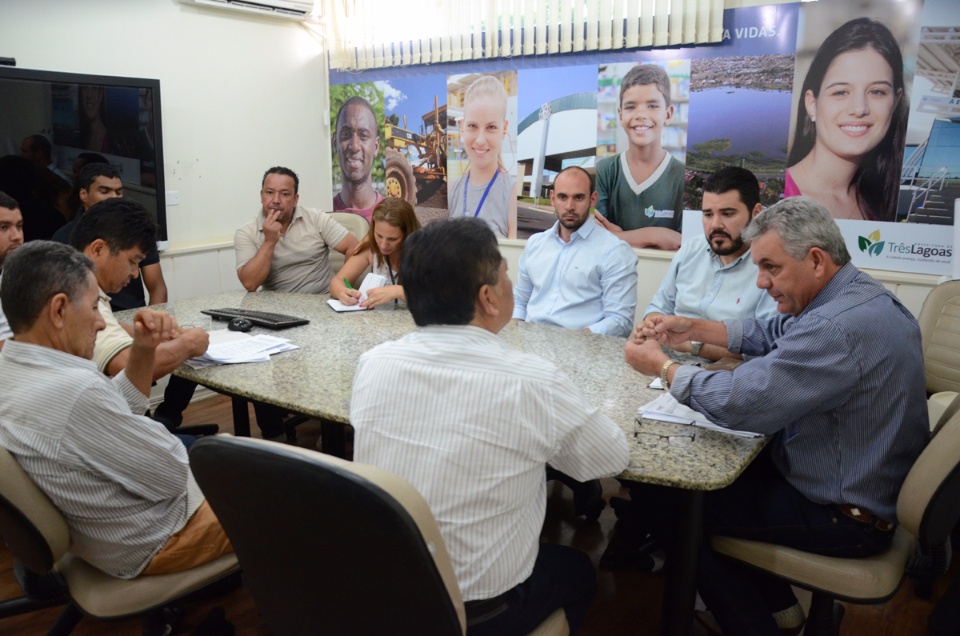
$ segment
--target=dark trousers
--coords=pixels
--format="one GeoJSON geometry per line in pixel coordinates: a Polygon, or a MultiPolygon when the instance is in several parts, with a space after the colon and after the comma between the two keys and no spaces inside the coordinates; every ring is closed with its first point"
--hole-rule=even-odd
{"type": "Polygon", "coordinates": [[[182,423],[183,413],[189,405],[197,385],[196,383],[177,376],[171,375],[165,389],[163,402],[154,410],[154,416],[163,421],[169,427],[178,428],[182,423]]]}
{"type": "MultiPolygon", "coordinates": [[[[851,518],[831,504],[816,504],[802,495],[781,476],[765,450],[734,483],[725,489],[708,493],[705,498],[704,536],[720,535],[754,540],[781,545],[823,555],[848,558],[864,557],[886,550],[892,539],[893,529],[880,531],[875,525],[851,518]]],[[[789,608],[797,602],[790,586],[786,581],[763,573],[714,553],[705,542],[700,551],[697,580],[698,591],[725,634],[753,635],[758,634],[780,634],[771,613],[789,608]]],[[[654,534],[669,556],[673,550],[674,505],[669,490],[648,488],[652,496],[646,498],[651,510],[662,513],[649,516],[654,534]]]]}
{"type": "Polygon", "coordinates": [[[550,544],[541,544],[533,571],[528,579],[518,585],[507,593],[507,605],[504,611],[480,623],[472,624],[468,607],[468,636],[522,636],[531,632],[556,610],[562,608],[570,627],[570,633],[574,635],[584,621],[598,587],[591,560],[583,553],[570,547],[550,544]]]}
{"type": "Polygon", "coordinates": [[[285,433],[283,422],[287,412],[283,408],[261,402],[253,401],[253,405],[257,424],[261,431],[262,437],[266,439],[275,438],[285,433]]]}

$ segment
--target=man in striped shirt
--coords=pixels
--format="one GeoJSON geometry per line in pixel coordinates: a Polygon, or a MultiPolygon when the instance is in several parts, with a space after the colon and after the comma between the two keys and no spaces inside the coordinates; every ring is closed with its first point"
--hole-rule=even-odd
{"type": "Polygon", "coordinates": [[[44,240],[26,244],[6,259],[0,301],[14,334],[0,352],[0,384],[5,390],[0,406],[0,444],[14,456],[23,469],[64,515],[70,531],[70,551],[107,573],[122,578],[187,570],[233,550],[192,476],[183,444],[157,422],[143,416],[153,377],[154,359],[158,345],[178,332],[174,318],[163,313],[142,308],[135,317],[133,342],[126,368],[111,380],[98,371],[91,359],[98,333],[106,325],[98,309],[99,291],[92,261],[68,246],[44,240]]]}
{"type": "Polygon", "coordinates": [[[618,474],[628,465],[628,449],[622,429],[586,401],[572,380],[542,358],[510,349],[495,335],[510,321],[513,308],[512,285],[492,231],[479,219],[458,219],[430,225],[406,238],[401,269],[409,308],[420,330],[374,348],[361,357],[354,379],[350,418],[355,430],[355,459],[397,473],[411,482],[426,499],[444,537],[465,602],[470,636],[528,634],[558,608],[563,608],[573,633],[584,619],[597,585],[588,557],[566,546],[538,544],[546,506],[545,464],[551,465],[580,481],[618,474]]]}
{"type": "MultiPolygon", "coordinates": [[[[920,329],[910,312],[879,283],[853,266],[839,229],[827,210],[811,199],[801,197],[784,200],[757,216],[744,233],[759,271],[757,282],[776,302],[780,315],[770,320],[745,319],[716,322],[673,316],[656,318],[653,325],[640,326],[625,350],[628,363],[642,373],[661,377],[674,397],[722,426],[773,435],[767,449],[731,487],[706,495],[705,532],[769,542],[834,556],[857,557],[880,553],[889,546],[896,522],[896,500],[903,481],[929,438],[920,329]],[[732,371],[710,371],[670,361],[660,347],[695,339],[754,357],[732,371]]],[[[776,634],[778,628],[798,629],[804,618],[788,583],[717,558],[704,548],[698,582],[699,592],[725,634],[776,634]]],[[[663,527],[657,533],[669,552],[670,534],[663,527]]]]}

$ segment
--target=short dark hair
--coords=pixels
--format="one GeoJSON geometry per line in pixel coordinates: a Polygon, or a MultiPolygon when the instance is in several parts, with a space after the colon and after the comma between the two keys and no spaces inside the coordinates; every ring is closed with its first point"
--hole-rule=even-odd
{"type": "Polygon", "coordinates": [[[83,167],[79,173],[77,183],[80,190],[85,190],[89,191],[89,189],[99,176],[104,176],[109,179],[116,178],[120,180],[121,176],[118,170],[108,163],[90,163],[83,167]]]}
{"type": "Polygon", "coordinates": [[[39,149],[45,158],[49,161],[52,155],[52,146],[50,140],[45,135],[39,134],[33,134],[26,137],[31,143],[30,150],[39,149]]]}
{"type": "Polygon", "coordinates": [[[728,166],[719,169],[707,177],[703,185],[703,193],[723,194],[735,189],[739,194],[741,200],[751,214],[756,206],[760,201],[760,186],[755,174],[744,168],[733,166],[728,166]]]}
{"type": "Polygon", "coordinates": [[[289,168],[278,166],[270,168],[264,173],[261,184],[261,189],[265,184],[266,178],[271,174],[277,174],[289,177],[293,179],[295,186],[294,193],[297,194],[299,186],[299,179],[297,174],[289,168]]]}
{"type": "Polygon", "coordinates": [[[156,249],[157,226],[151,215],[140,203],[130,198],[112,198],[97,203],[81,216],[73,230],[70,239],[72,245],[78,250],[82,251],[96,239],[103,239],[113,254],[136,247],[147,254],[156,249]]]}
{"type": "Polygon", "coordinates": [[[377,118],[372,106],[365,98],[355,95],[346,100],[338,109],[335,121],[335,129],[339,128],[339,123],[341,115],[348,107],[355,104],[365,107],[370,113],[376,127],[377,118]]]}
{"type": "Polygon", "coordinates": [[[656,64],[638,64],[630,69],[622,79],[620,87],[620,103],[622,107],[623,93],[634,86],[638,86],[654,84],[664,97],[666,107],[671,106],[671,86],[669,77],[664,68],[656,64]]]}
{"type": "Polygon", "coordinates": [[[0,191],[0,206],[7,209],[14,210],[19,209],[19,205],[17,201],[12,197],[4,192],[0,191]]]}
{"type": "Polygon", "coordinates": [[[475,314],[477,294],[483,285],[495,285],[499,280],[499,269],[502,259],[496,237],[484,221],[472,217],[435,222],[411,234],[405,241],[400,268],[408,307],[417,326],[440,325],[464,325],[470,323],[475,314]]]}
{"type": "Polygon", "coordinates": [[[70,246],[51,241],[38,240],[26,243],[8,256],[4,263],[4,275],[0,284],[0,304],[14,334],[23,333],[32,327],[50,298],[59,293],[65,293],[72,302],[79,302],[81,294],[89,287],[88,273],[94,273],[94,265],[91,260],[70,246]]]}
{"type": "Polygon", "coordinates": [[[569,167],[562,169],[556,176],[553,181],[555,183],[559,176],[569,171],[578,171],[587,177],[589,181],[589,194],[592,195],[595,190],[595,180],[592,174],[580,166],[569,166],[569,167]]]}

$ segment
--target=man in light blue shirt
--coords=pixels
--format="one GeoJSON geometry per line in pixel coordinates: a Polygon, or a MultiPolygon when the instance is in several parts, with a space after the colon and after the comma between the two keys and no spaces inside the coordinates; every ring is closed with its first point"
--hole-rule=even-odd
{"type": "MultiPolygon", "coordinates": [[[[762,207],[759,201],[759,183],[752,172],[738,167],[724,167],[713,174],[704,182],[702,203],[704,236],[685,239],[658,291],[644,313],[644,320],[648,321],[655,316],[671,315],[712,320],[757,318],[761,320],[777,316],[776,303],[756,283],[758,268],[751,260],[749,244],[740,235],[762,207]]],[[[715,360],[732,355],[722,347],[694,342],[678,344],[676,349],[715,360]]]]}
{"type": "Polygon", "coordinates": [[[558,220],[549,230],[531,237],[520,259],[518,279],[514,289],[515,307],[512,318],[621,337],[630,336],[636,307],[637,257],[629,245],[590,220],[590,209],[596,203],[597,195],[592,176],[580,167],[571,167],[559,172],[550,195],[558,220]]]}

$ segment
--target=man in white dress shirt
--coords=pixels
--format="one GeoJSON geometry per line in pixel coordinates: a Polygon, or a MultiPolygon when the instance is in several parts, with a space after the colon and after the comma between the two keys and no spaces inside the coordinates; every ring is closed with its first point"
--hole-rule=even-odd
{"type": "Polygon", "coordinates": [[[426,499],[444,537],[467,608],[468,630],[472,636],[527,634],[558,608],[563,608],[574,633],[588,611],[597,584],[588,558],[572,548],[538,543],[546,506],[545,464],[551,465],[583,481],[618,474],[629,464],[628,449],[622,429],[586,401],[572,380],[540,357],[510,349],[495,335],[510,321],[514,303],[511,284],[493,232],[479,219],[458,219],[430,225],[406,238],[401,268],[409,308],[420,329],[396,341],[385,343],[362,355],[354,379],[350,418],[355,430],[355,459],[397,473],[411,482],[426,499]]]}
{"type": "MultiPolygon", "coordinates": [[[[7,194],[0,192],[0,280],[2,280],[2,269],[5,258],[18,248],[23,245],[23,219],[17,202],[7,194]]],[[[2,349],[4,341],[8,339],[13,335],[2,309],[0,309],[0,349],[2,349]]]]}

